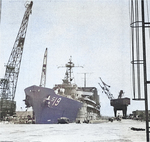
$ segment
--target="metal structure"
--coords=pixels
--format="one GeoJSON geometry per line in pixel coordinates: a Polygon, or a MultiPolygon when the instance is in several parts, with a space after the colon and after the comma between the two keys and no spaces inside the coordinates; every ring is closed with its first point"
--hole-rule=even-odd
{"type": "Polygon", "coordinates": [[[100,79],[102,83],[103,84],[98,83],[102,89],[105,94],[106,94],[110,101],[110,105],[114,107],[114,115],[116,118],[117,112],[117,110],[122,110],[123,112],[123,117],[126,117],[127,113],[127,107],[130,103],[130,99],[128,98],[122,98],[123,94],[124,94],[123,90],[120,90],[118,97],[118,99],[114,99],[113,93],[112,95],[109,90],[110,86],[103,82],[101,78],[100,79]]]}
{"type": "Polygon", "coordinates": [[[15,42],[10,56],[8,62],[6,66],[6,69],[4,78],[0,80],[0,109],[1,118],[5,117],[7,114],[12,115],[14,114],[16,107],[16,103],[14,100],[17,84],[18,78],[21,62],[23,51],[24,44],[26,35],[29,18],[29,16],[31,13],[32,12],[32,8],[33,2],[31,1],[30,3],[26,3],[25,5],[26,9],[21,25],[17,36],[15,42]]]}
{"type": "Polygon", "coordinates": [[[40,86],[43,87],[45,87],[46,83],[46,76],[47,62],[47,47],[44,54],[44,56],[43,63],[41,77],[40,86]]]}
{"type": "Polygon", "coordinates": [[[133,96],[134,96],[133,100],[137,100],[139,101],[143,100],[145,102],[145,106],[146,124],[146,136],[147,142],[149,142],[149,123],[148,104],[148,84],[150,84],[150,81],[148,81],[147,67],[148,65],[147,60],[148,60],[147,56],[149,52],[148,48],[146,49],[147,46],[149,46],[150,40],[149,41],[150,34],[149,27],[150,29],[149,14],[149,6],[148,1],[142,0],[131,0],[130,3],[130,7],[131,25],[130,23],[131,29],[131,33],[132,43],[131,47],[132,53],[132,62],[131,60],[132,66],[132,70],[133,90],[133,96]]]}
{"type": "Polygon", "coordinates": [[[83,66],[75,66],[73,62],[72,61],[72,57],[70,56],[69,62],[64,66],[60,66],[57,68],[59,68],[63,67],[64,69],[64,67],[67,68],[66,73],[66,81],[67,79],[70,83],[73,79],[71,75],[73,72],[72,68],[77,67],[82,67],[83,69],[83,66]]]}
{"type": "Polygon", "coordinates": [[[108,99],[112,100],[113,98],[114,100],[113,94],[111,94],[109,90],[110,86],[103,82],[101,78],[100,79],[102,83],[102,85],[99,83],[98,83],[102,89],[105,94],[107,95],[108,99]]]}
{"type": "Polygon", "coordinates": [[[90,73],[78,73],[80,74],[84,74],[84,87],[86,87],[86,81],[87,79],[86,78],[87,74],[92,74],[90,73]]]}

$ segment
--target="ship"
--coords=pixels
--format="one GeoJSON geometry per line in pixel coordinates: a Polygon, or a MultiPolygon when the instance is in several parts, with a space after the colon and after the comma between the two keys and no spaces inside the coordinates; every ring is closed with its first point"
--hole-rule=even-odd
{"type": "Polygon", "coordinates": [[[100,118],[100,108],[99,97],[98,92],[96,87],[78,87],[76,83],[72,83],[73,78],[72,77],[72,68],[75,67],[74,64],[71,59],[70,59],[68,63],[65,65],[66,69],[65,76],[61,84],[55,84],[53,88],[48,88],[34,85],[26,88],[24,91],[25,91],[25,104],[27,108],[32,107],[36,125],[37,124],[57,124],[59,119],[62,118],[67,118],[68,122],[68,123],[79,122],[84,122],[92,120],[95,120],[100,118]]]}

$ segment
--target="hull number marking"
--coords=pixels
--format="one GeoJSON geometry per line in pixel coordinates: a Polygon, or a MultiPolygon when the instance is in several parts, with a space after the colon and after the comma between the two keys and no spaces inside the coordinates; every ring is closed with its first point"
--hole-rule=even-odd
{"type": "Polygon", "coordinates": [[[46,100],[47,102],[48,107],[54,106],[58,106],[61,101],[61,98],[56,97],[52,97],[49,95],[46,100]]]}

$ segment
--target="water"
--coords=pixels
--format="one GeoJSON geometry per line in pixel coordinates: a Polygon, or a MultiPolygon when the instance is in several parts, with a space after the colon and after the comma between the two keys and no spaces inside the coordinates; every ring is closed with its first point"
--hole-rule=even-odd
{"type": "Polygon", "coordinates": [[[145,122],[143,122],[132,120],[124,120],[120,121],[108,122],[96,124],[72,124],[47,124],[43,125],[31,124],[0,124],[0,141],[4,141],[23,142],[53,142],[51,141],[58,142],[145,142],[146,140],[146,132],[144,131],[134,131],[129,128],[133,127],[140,128],[144,128],[145,130],[145,122]]]}

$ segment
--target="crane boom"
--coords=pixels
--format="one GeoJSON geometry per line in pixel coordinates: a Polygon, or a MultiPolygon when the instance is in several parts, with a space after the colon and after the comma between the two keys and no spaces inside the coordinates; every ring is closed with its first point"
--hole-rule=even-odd
{"type": "Polygon", "coordinates": [[[109,88],[110,86],[103,82],[101,78],[100,79],[102,83],[102,85],[99,83],[98,82],[99,85],[107,96],[109,100],[110,98],[110,100],[114,99],[113,94],[112,95],[109,91],[109,88]]]}
{"type": "Polygon", "coordinates": [[[26,3],[25,8],[26,6],[26,10],[24,15],[23,18],[20,28],[15,41],[12,51],[7,64],[4,78],[0,80],[0,87],[1,108],[1,112],[3,111],[2,108],[9,108],[5,105],[6,106],[3,106],[6,101],[8,100],[13,102],[14,100],[16,89],[18,78],[21,62],[23,51],[24,44],[26,35],[29,18],[30,13],[31,15],[33,2],[31,1],[30,3],[26,3]]]}
{"type": "Polygon", "coordinates": [[[40,86],[43,87],[45,87],[46,83],[46,76],[47,62],[47,47],[44,54],[44,56],[43,63],[41,77],[40,86]]]}

